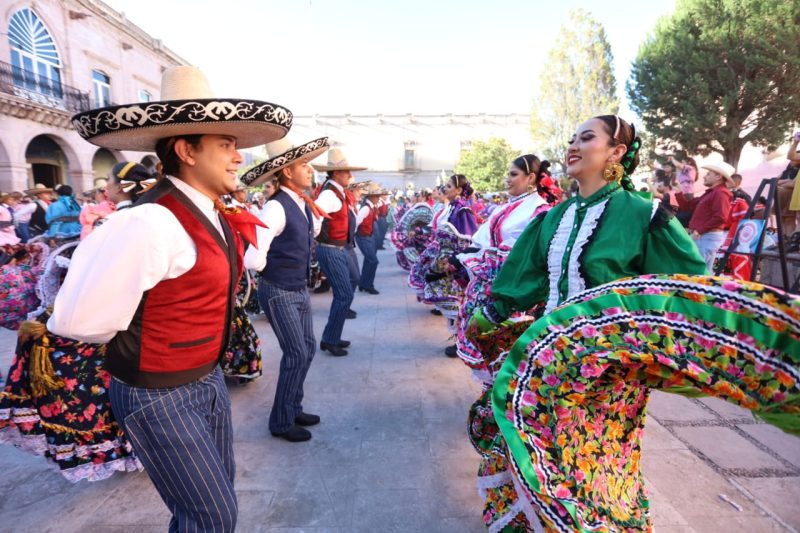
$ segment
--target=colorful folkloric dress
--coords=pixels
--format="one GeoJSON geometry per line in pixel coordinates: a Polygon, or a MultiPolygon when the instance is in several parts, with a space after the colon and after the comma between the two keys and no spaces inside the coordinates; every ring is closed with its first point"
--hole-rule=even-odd
{"type": "Polygon", "coordinates": [[[470,279],[464,293],[464,301],[459,310],[459,330],[457,341],[459,355],[465,363],[477,372],[477,377],[482,380],[481,372],[485,367],[481,351],[474,347],[465,335],[467,324],[474,311],[491,301],[490,292],[492,284],[515,242],[534,217],[547,210],[551,207],[537,192],[514,198],[508,203],[495,209],[488,219],[473,235],[471,248],[458,257],[470,279]]]}
{"type": "Polygon", "coordinates": [[[424,303],[435,305],[447,319],[453,333],[455,333],[455,322],[460,304],[468,279],[465,271],[453,261],[457,255],[464,252],[471,244],[472,235],[478,230],[475,214],[462,198],[457,198],[444,209],[435,215],[431,225],[431,239],[426,248],[412,268],[409,278],[409,285],[416,290],[418,300],[424,303]]]}
{"type": "MultiPolygon", "coordinates": [[[[497,432],[490,406],[490,396],[495,374],[499,367],[494,364],[503,361],[496,356],[510,348],[517,336],[507,335],[505,340],[494,337],[485,345],[475,345],[465,334],[467,324],[474,311],[491,301],[490,293],[491,285],[515,242],[533,218],[549,209],[550,205],[537,192],[513,199],[509,203],[494,210],[487,222],[483,224],[473,236],[473,248],[480,248],[476,251],[460,255],[459,259],[469,275],[469,280],[459,312],[457,343],[458,354],[473,371],[476,378],[482,385],[481,395],[470,410],[468,432],[471,442],[481,457],[478,473],[477,487],[484,500],[489,502],[502,501],[504,492],[512,485],[505,454],[492,452],[497,432]]],[[[490,503],[485,509],[487,523],[493,522],[493,507],[490,503]]],[[[514,320],[524,320],[525,314],[519,313],[514,320]]]]}
{"type": "Polygon", "coordinates": [[[716,397],[752,411],[756,417],[800,437],[800,298],[756,283],[707,276],[651,275],[614,281],[580,293],[535,322],[516,342],[497,376],[492,395],[492,407],[508,457],[517,508],[516,524],[540,531],[652,531],[648,497],[641,469],[641,448],[649,392],[654,389],[682,395],[716,397]]]}
{"type": "Polygon", "coordinates": [[[390,236],[391,241],[396,253],[396,259],[400,267],[407,271],[411,269],[427,246],[430,239],[430,233],[427,228],[433,222],[434,212],[427,203],[418,203],[403,212],[390,236]]]}
{"type": "Polygon", "coordinates": [[[80,235],[81,240],[85,239],[95,228],[103,224],[108,216],[115,212],[117,208],[116,204],[110,201],[106,200],[96,204],[91,204],[84,206],[80,213],[79,218],[82,227],[80,235]]]}
{"type": "Polygon", "coordinates": [[[92,481],[105,479],[117,471],[141,470],[141,465],[133,454],[131,446],[114,418],[107,393],[110,375],[103,367],[106,346],[81,342],[49,333],[44,326],[49,314],[41,312],[53,304],[57,290],[69,265],[69,258],[78,242],[63,245],[52,252],[46,262],[36,288],[41,303],[36,321],[23,323],[6,384],[0,395],[0,442],[10,443],[36,455],[43,455],[56,463],[65,477],[73,483],[85,479],[92,481]]]}
{"type": "Polygon", "coordinates": [[[80,235],[82,228],[79,218],[82,210],[75,200],[73,196],[60,196],[58,199],[50,204],[47,210],[45,218],[49,226],[47,233],[48,237],[63,239],[69,239],[76,238],[80,235]]]}
{"type": "Polygon", "coordinates": [[[43,271],[45,262],[49,254],[49,247],[42,242],[35,242],[3,249],[9,254],[18,258],[0,267],[0,327],[16,330],[23,321],[41,304],[36,291],[37,282],[43,271]]]}
{"type": "MultiPolygon", "coordinates": [[[[622,188],[616,183],[604,187],[588,198],[573,197],[535,218],[515,243],[491,288],[492,302],[484,306],[484,312],[498,323],[517,312],[535,309],[545,316],[564,301],[589,289],[620,278],[652,273],[672,273],[705,274],[705,265],[690,238],[671,213],[657,201],[652,202],[622,188]]],[[[518,477],[509,469],[505,435],[499,432],[489,396],[485,394],[472,408],[470,418],[470,435],[484,458],[483,465],[495,469],[482,472],[482,481],[486,496],[484,518],[492,530],[531,524],[530,498],[518,498],[518,477]]],[[[531,323],[522,321],[493,331],[474,340],[483,353],[488,375],[497,375],[512,344],[516,353],[524,348],[514,341],[531,323]]],[[[498,395],[498,383],[494,382],[493,395],[498,395]]]]}
{"type": "Polygon", "coordinates": [[[262,365],[261,342],[248,315],[248,302],[257,299],[249,271],[245,270],[239,281],[239,285],[235,304],[233,312],[229,342],[221,364],[222,371],[226,377],[239,378],[240,382],[250,381],[262,375],[262,365]]]}

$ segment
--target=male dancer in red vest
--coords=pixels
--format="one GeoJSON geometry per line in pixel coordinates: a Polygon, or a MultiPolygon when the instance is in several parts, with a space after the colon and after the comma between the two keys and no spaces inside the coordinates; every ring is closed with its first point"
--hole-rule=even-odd
{"type": "Polygon", "coordinates": [[[109,392],[113,412],[159,493],[173,514],[168,530],[234,532],[237,517],[230,401],[218,363],[227,346],[235,288],[242,270],[243,237],[253,244],[258,219],[245,211],[225,210],[218,198],[236,189],[236,171],[243,159],[236,148],[258,145],[284,136],[291,125],[291,112],[268,102],[213,98],[203,75],[194,67],[176,67],[166,70],[162,82],[162,101],[91,110],[73,117],[73,125],[90,143],[116,150],[155,151],[161,161],[163,178],[131,208],[118,213],[88,236],[74,252],[67,277],[57,297],[48,328],[56,334],[94,343],[107,343],[107,369],[112,376],[109,392]],[[131,108],[136,108],[137,122],[126,121],[131,108]]]}
{"type": "Polygon", "coordinates": [[[364,258],[358,285],[358,290],[374,295],[380,294],[374,286],[374,281],[378,264],[377,251],[379,234],[379,207],[378,202],[380,197],[384,192],[379,185],[372,183],[365,192],[366,200],[358,210],[356,219],[357,227],[355,239],[364,258]]]}
{"type": "Polygon", "coordinates": [[[245,173],[241,179],[245,186],[259,185],[277,177],[280,185],[260,212],[259,217],[268,227],[258,229],[258,246],[249,246],[245,255],[245,267],[261,272],[258,289],[259,303],[267,316],[283,352],[275,395],[269,419],[269,429],[272,435],[293,442],[307,441],[313,436],[306,427],[318,424],[321,417],[303,411],[304,382],[316,349],[308,287],[312,241],[319,232],[325,215],[304,192],[311,187],[313,172],[308,162],[328,149],[328,139],[324,137],[294,147],[286,138],[267,144],[268,160],[245,173]]]}
{"type": "Polygon", "coordinates": [[[331,149],[328,153],[328,165],[313,165],[317,171],[325,171],[329,174],[315,203],[331,217],[323,221],[322,227],[317,239],[317,259],[331,286],[333,295],[328,321],[323,332],[320,348],[335,356],[344,356],[348,353],[345,349],[350,343],[341,339],[342,332],[354,295],[355,288],[351,280],[354,276],[353,267],[348,248],[354,246],[356,224],[353,197],[346,188],[353,180],[352,171],[365,170],[366,167],[350,166],[339,149],[331,149]]]}

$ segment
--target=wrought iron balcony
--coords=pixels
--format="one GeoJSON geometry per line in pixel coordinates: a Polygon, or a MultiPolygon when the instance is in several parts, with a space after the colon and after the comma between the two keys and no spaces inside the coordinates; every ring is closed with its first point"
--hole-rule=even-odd
{"type": "Polygon", "coordinates": [[[55,80],[43,77],[34,72],[25,70],[4,62],[0,62],[0,92],[13,95],[30,101],[39,105],[71,113],[85,111],[91,108],[89,93],[84,92],[55,80]]]}

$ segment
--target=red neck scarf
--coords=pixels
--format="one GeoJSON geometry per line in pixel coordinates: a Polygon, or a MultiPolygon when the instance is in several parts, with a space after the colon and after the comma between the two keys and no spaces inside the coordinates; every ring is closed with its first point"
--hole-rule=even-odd
{"type": "Polygon", "coordinates": [[[257,239],[256,226],[265,228],[267,227],[260,219],[249,212],[249,211],[234,207],[225,206],[218,198],[214,202],[215,207],[222,215],[230,225],[234,231],[238,232],[246,241],[252,245],[257,247],[257,239]]]}
{"type": "Polygon", "coordinates": [[[280,183],[280,187],[285,188],[291,191],[303,199],[310,209],[313,215],[317,218],[331,219],[331,217],[316,205],[312,199],[306,194],[301,190],[289,182],[280,183]]]}

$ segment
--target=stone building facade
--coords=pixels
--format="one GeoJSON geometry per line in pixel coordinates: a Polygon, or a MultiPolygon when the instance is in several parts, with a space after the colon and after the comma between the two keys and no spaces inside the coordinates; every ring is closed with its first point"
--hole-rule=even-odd
{"type": "MultiPolygon", "coordinates": [[[[462,151],[470,148],[472,142],[496,137],[505,139],[516,149],[530,152],[532,144],[528,114],[453,114],[431,115],[412,114],[398,115],[295,115],[290,137],[299,141],[329,135],[332,145],[341,147],[350,163],[369,167],[367,171],[357,173],[357,179],[371,179],[388,188],[405,188],[411,186],[418,189],[435,186],[443,177],[450,174],[462,151]]],[[[318,160],[325,161],[324,155],[318,160]]]]}
{"type": "Polygon", "coordinates": [[[106,150],[87,143],[72,130],[69,120],[74,113],[94,107],[136,101],[159,99],[161,74],[166,67],[188,63],[100,0],[14,0],[0,4],[0,117],[0,191],[28,189],[38,182],[50,186],[69,183],[77,192],[92,188],[95,179],[106,175],[111,166],[120,160],[135,160],[151,167],[157,162],[152,154],[106,150]]]}

